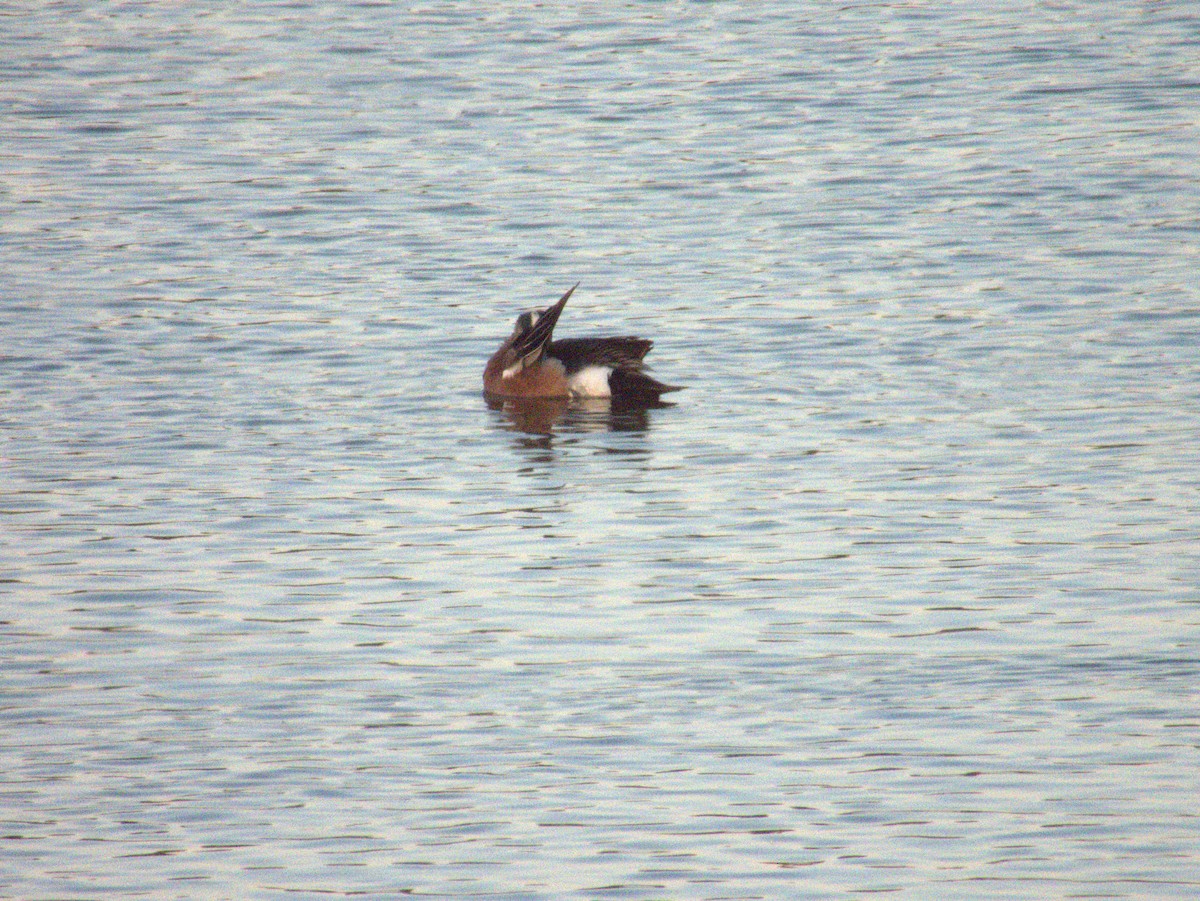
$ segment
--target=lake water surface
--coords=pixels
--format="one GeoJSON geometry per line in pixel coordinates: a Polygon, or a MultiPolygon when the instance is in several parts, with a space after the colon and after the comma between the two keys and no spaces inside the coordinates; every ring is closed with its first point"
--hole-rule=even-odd
{"type": "Polygon", "coordinates": [[[1194,3],[1164,2],[941,4],[644,3],[550,7],[515,4],[41,4],[0,16],[0,684],[0,897],[18,899],[388,897],[523,899],[1197,897],[1200,884],[1200,18],[1194,3]],[[494,408],[480,394],[481,367],[522,309],[547,305],[579,280],[557,334],[634,333],[655,339],[655,376],[689,388],[652,410],[494,408]]]}

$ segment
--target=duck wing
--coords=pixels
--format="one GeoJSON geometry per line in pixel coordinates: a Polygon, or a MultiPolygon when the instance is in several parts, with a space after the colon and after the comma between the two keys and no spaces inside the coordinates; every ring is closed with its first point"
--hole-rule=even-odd
{"type": "Polygon", "coordinates": [[[550,341],[556,323],[567,301],[578,286],[578,284],[567,291],[556,304],[543,311],[530,329],[514,339],[512,348],[524,367],[530,366],[539,360],[550,341]]]}
{"type": "Polygon", "coordinates": [[[640,370],[643,366],[643,359],[654,344],[651,340],[630,336],[614,337],[584,338],[563,339],[551,342],[548,348],[548,355],[562,362],[568,375],[580,371],[589,366],[605,366],[617,369],[640,370]]]}

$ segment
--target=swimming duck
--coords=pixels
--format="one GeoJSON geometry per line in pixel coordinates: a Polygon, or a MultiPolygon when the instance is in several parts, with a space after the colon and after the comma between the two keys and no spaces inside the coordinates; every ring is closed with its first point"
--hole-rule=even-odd
{"type": "Polygon", "coordinates": [[[657,403],[660,395],[681,388],[661,383],[643,372],[643,360],[653,345],[651,340],[632,336],[575,338],[551,340],[555,323],[578,284],[566,292],[555,305],[542,310],[530,310],[519,315],[513,332],[488,361],[483,374],[484,392],[491,396],[521,398],[606,397],[617,400],[657,403]]]}

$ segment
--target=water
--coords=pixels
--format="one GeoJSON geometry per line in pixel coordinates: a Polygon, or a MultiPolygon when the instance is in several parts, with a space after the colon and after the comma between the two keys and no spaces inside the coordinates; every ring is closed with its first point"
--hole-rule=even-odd
{"type": "Polygon", "coordinates": [[[1194,897],[1200,890],[1200,458],[1198,16],[1186,2],[974,6],[635,4],[608,9],[438,5],[38,6],[3,18],[0,440],[0,666],[0,895],[10,898],[392,896],[517,898],[1194,897]],[[537,415],[489,407],[479,393],[482,365],[522,308],[550,303],[580,280],[558,333],[638,333],[655,339],[655,375],[688,386],[671,407],[637,412],[578,407],[537,415]]]}

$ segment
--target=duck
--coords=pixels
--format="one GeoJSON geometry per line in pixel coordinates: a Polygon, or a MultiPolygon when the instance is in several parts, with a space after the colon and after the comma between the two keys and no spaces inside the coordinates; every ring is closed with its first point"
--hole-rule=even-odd
{"type": "Polygon", "coordinates": [[[552,339],[553,331],[568,300],[578,287],[578,282],[551,307],[523,312],[517,318],[514,330],[487,362],[483,375],[484,395],[501,398],[610,398],[614,401],[656,404],[662,394],[682,390],[682,386],[668,385],[645,374],[643,360],[654,344],[651,340],[633,336],[552,339]]]}

